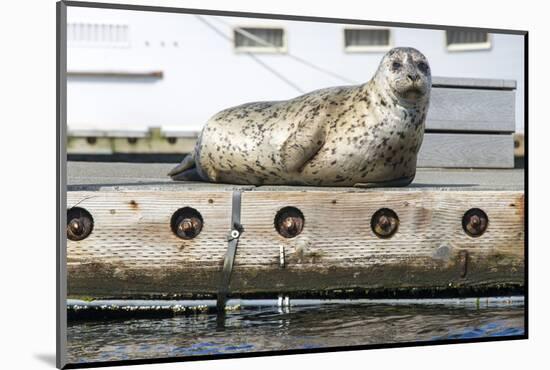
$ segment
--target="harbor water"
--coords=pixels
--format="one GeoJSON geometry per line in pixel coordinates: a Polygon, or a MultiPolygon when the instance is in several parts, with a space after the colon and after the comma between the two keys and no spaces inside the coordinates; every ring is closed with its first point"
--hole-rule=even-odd
{"type": "Polygon", "coordinates": [[[411,342],[515,336],[524,335],[524,298],[515,297],[489,300],[485,298],[466,301],[449,300],[377,301],[330,304],[304,304],[287,307],[272,306],[256,307],[249,305],[227,313],[222,327],[215,313],[193,313],[166,318],[79,320],[69,320],[68,329],[67,360],[71,363],[162,358],[178,356],[182,357],[247,352],[257,352],[411,342]]]}

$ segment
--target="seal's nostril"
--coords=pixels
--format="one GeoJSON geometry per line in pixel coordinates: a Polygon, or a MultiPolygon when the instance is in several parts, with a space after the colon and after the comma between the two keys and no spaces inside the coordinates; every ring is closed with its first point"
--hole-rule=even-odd
{"type": "Polygon", "coordinates": [[[407,76],[409,80],[411,80],[413,82],[417,81],[419,79],[419,75],[417,74],[408,74],[407,76]]]}

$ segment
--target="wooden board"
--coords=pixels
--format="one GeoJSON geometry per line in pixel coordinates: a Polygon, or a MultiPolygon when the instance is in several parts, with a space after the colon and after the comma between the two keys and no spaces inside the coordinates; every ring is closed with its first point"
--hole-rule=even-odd
{"type": "Polygon", "coordinates": [[[70,130],[67,145],[67,154],[141,154],[154,153],[158,154],[179,153],[183,155],[192,151],[195,145],[198,133],[186,131],[178,134],[172,131],[164,132],[159,128],[151,128],[147,129],[123,130],[70,130]]]}
{"type": "Polygon", "coordinates": [[[67,153],[69,154],[74,153],[96,155],[94,154],[99,154],[104,155],[113,153],[112,142],[113,139],[99,135],[98,136],[90,135],[91,139],[93,143],[88,142],[88,138],[86,137],[75,136],[67,138],[67,153]]]}
{"type": "MultiPolygon", "coordinates": [[[[230,288],[236,294],[263,293],[292,293],[344,289],[366,290],[375,289],[436,289],[503,286],[509,284],[523,285],[524,272],[524,225],[523,191],[391,191],[350,189],[307,191],[265,190],[259,189],[243,192],[242,217],[244,231],[238,246],[233,276],[230,288]],[[285,206],[299,207],[305,217],[304,232],[295,238],[286,240],[273,228],[276,211],[285,206]],[[391,208],[399,215],[400,223],[397,233],[391,239],[380,239],[371,231],[370,222],[372,214],[381,207],[391,208]],[[489,226],[485,234],[477,238],[466,235],[461,224],[463,213],[474,207],[483,209],[489,217],[489,226]],[[284,268],[280,264],[281,247],[285,255],[284,268]]],[[[94,218],[94,231],[86,240],[67,242],[68,295],[101,298],[129,298],[216,293],[227,244],[226,237],[230,227],[231,191],[153,191],[139,190],[107,191],[68,191],[68,208],[77,205],[88,210],[94,218]],[[204,229],[194,240],[183,240],[176,237],[170,229],[170,218],[177,209],[186,206],[198,209],[204,220],[204,229]]]]}
{"type": "MultiPolygon", "coordinates": [[[[112,190],[125,191],[129,190],[166,191],[218,191],[249,190],[256,188],[252,185],[239,185],[196,182],[180,182],[174,181],[166,174],[176,165],[171,163],[130,163],[96,162],[80,162],[68,161],[67,166],[67,185],[69,191],[97,191],[112,190]]],[[[419,168],[412,183],[408,187],[384,188],[383,191],[421,191],[444,190],[464,191],[493,190],[510,190],[523,192],[525,172],[520,169],[461,169],[419,168]]],[[[280,186],[259,186],[258,190],[283,191],[297,190],[304,191],[358,191],[354,188],[343,188],[280,186]]]]}
{"type": "Polygon", "coordinates": [[[432,76],[432,87],[443,87],[474,88],[478,88],[488,90],[514,90],[517,88],[517,84],[515,80],[498,79],[478,78],[450,77],[438,76],[432,76]]]}
{"type": "Polygon", "coordinates": [[[427,117],[426,130],[431,131],[472,131],[495,132],[515,132],[515,91],[456,88],[433,88],[427,117]]]}
{"type": "Polygon", "coordinates": [[[491,135],[473,134],[428,134],[424,135],[424,140],[420,150],[417,163],[418,167],[474,168],[514,168],[514,143],[512,134],[495,134],[491,135]]]}
{"type": "Polygon", "coordinates": [[[117,138],[113,139],[113,153],[122,153],[126,154],[135,153],[156,153],[160,154],[169,153],[179,153],[183,154],[192,152],[194,149],[196,141],[196,137],[173,137],[171,142],[166,138],[148,138],[138,139],[134,142],[130,142],[124,138],[117,138]]]}

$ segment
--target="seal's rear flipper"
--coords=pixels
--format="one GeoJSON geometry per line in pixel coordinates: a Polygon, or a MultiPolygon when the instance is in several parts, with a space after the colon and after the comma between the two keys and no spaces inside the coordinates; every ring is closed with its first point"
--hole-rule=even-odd
{"type": "Polygon", "coordinates": [[[171,178],[176,181],[204,181],[204,180],[199,174],[196,168],[192,168],[188,169],[173,175],[171,175],[171,178]]]}
{"type": "Polygon", "coordinates": [[[196,167],[195,159],[193,154],[188,154],[183,160],[180,164],[173,168],[167,175],[173,178],[173,180],[180,181],[200,181],[201,179],[197,172],[196,167]]]}

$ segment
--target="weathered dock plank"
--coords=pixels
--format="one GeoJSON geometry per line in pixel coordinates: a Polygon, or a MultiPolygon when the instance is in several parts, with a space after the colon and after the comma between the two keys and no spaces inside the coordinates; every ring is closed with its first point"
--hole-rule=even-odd
{"type": "Polygon", "coordinates": [[[515,131],[515,91],[489,90],[461,88],[434,88],[431,95],[430,106],[427,117],[426,126],[427,131],[457,131],[506,132],[510,133],[515,131]]]}
{"type": "Polygon", "coordinates": [[[463,168],[514,168],[514,140],[512,134],[444,134],[442,133],[432,134],[426,133],[418,157],[417,165],[420,167],[440,167],[463,168]]]}
{"type": "Polygon", "coordinates": [[[494,90],[515,90],[517,87],[517,82],[514,80],[499,79],[477,78],[451,77],[439,76],[434,76],[432,79],[432,85],[435,87],[467,88],[476,88],[494,90]]]}
{"type": "Polygon", "coordinates": [[[67,148],[68,153],[89,154],[112,154],[116,153],[120,154],[151,153],[161,154],[172,153],[178,153],[183,154],[191,152],[194,148],[198,136],[198,132],[190,131],[182,131],[178,132],[162,130],[161,128],[151,128],[143,129],[123,130],[91,130],[87,129],[75,130],[69,130],[67,148]]]}
{"type": "MultiPolygon", "coordinates": [[[[164,166],[130,166],[131,170],[117,172],[123,179],[113,177],[110,184],[82,183],[77,169],[82,165],[68,164],[72,190],[68,192],[68,207],[83,207],[93,215],[94,230],[84,241],[67,240],[68,295],[101,298],[127,298],[216,294],[227,243],[226,237],[230,229],[232,192],[236,189],[242,190],[241,223],[245,229],[239,241],[230,288],[235,295],[281,293],[295,294],[344,289],[356,291],[403,289],[407,290],[515,286],[524,284],[524,200],[521,180],[520,171],[502,171],[510,174],[481,176],[482,181],[476,184],[473,176],[453,185],[453,177],[462,178],[463,171],[446,176],[444,172],[433,170],[423,180],[408,188],[382,189],[281,187],[238,187],[220,184],[177,184],[167,182],[119,181],[143,171],[152,176],[150,167],[164,170],[164,166]],[[171,231],[170,222],[173,213],[181,207],[192,207],[202,214],[204,225],[201,233],[193,239],[180,239],[171,231]],[[286,206],[296,207],[303,213],[305,220],[303,232],[292,239],[283,238],[275,229],[274,220],[277,211],[286,206]],[[399,216],[398,231],[389,239],[379,238],[371,229],[371,217],[379,208],[390,208],[399,216]],[[470,208],[479,208],[486,212],[489,222],[486,232],[478,237],[467,236],[462,225],[462,216],[470,208]],[[499,183],[506,177],[511,179],[506,190],[490,190],[492,181],[499,183]],[[429,182],[430,177],[439,179],[439,183],[429,182]],[[285,258],[281,264],[281,250],[285,258]]],[[[153,179],[162,178],[158,171],[153,179]]]]}
{"type": "MultiPolygon", "coordinates": [[[[178,163],[151,163],[81,162],[68,162],[68,182],[69,190],[152,190],[221,190],[250,189],[254,186],[241,186],[222,184],[179,182],[172,181],[166,174],[178,163]]],[[[437,190],[445,189],[460,190],[509,190],[524,191],[524,170],[506,169],[452,169],[430,168],[418,168],[414,182],[407,187],[394,189],[402,191],[437,190]]],[[[288,189],[326,190],[328,188],[310,187],[286,187],[288,189]]],[[[285,187],[278,186],[272,188],[281,190],[285,187]]],[[[392,188],[385,188],[384,191],[392,191],[392,188]]]]}

